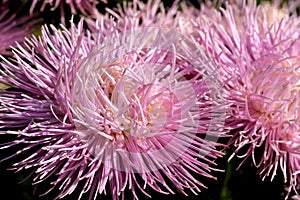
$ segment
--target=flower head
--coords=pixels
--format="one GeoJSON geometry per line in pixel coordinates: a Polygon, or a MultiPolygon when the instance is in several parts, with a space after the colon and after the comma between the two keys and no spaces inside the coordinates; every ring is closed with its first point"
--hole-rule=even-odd
{"type": "Polygon", "coordinates": [[[300,128],[299,119],[299,82],[300,78],[299,69],[299,41],[300,33],[298,29],[299,25],[299,18],[289,15],[288,11],[279,7],[278,4],[263,4],[258,6],[244,2],[241,7],[227,4],[225,10],[208,12],[215,15],[214,20],[204,17],[205,20],[194,19],[194,23],[198,25],[193,29],[198,31],[197,39],[210,55],[212,55],[220,67],[219,73],[224,81],[228,99],[231,103],[227,125],[232,129],[233,137],[229,143],[236,148],[233,155],[237,154],[244,159],[251,157],[255,166],[259,168],[263,178],[270,176],[272,180],[279,170],[284,174],[285,182],[289,182],[290,190],[299,183],[299,153],[300,147],[299,132],[300,128]],[[264,153],[259,153],[262,148],[264,153]],[[271,12],[273,17],[269,17],[271,12]]]}
{"type": "MultiPolygon", "coordinates": [[[[16,140],[4,144],[2,148],[18,147],[21,143],[22,148],[16,155],[22,154],[25,158],[13,166],[17,169],[30,168],[34,170],[36,183],[45,181],[50,177],[55,177],[48,192],[56,187],[60,188],[59,199],[71,193],[82,183],[80,196],[89,191],[91,198],[96,198],[98,193],[103,194],[109,188],[114,199],[124,198],[124,190],[131,189],[134,198],[137,198],[137,190],[150,197],[144,188],[148,187],[163,194],[173,193],[177,190],[186,194],[187,189],[197,194],[204,185],[195,178],[195,174],[212,178],[210,171],[214,169],[214,159],[222,154],[216,149],[218,137],[223,135],[224,102],[221,91],[222,87],[215,73],[216,69],[194,40],[175,31],[152,27],[139,27],[128,19],[123,27],[114,22],[107,24],[92,34],[83,30],[82,20],[77,27],[73,22],[70,31],[63,27],[63,31],[43,26],[41,38],[33,37],[27,41],[24,49],[20,46],[14,49],[14,61],[5,60],[2,64],[1,81],[10,86],[9,90],[1,91],[0,100],[1,104],[0,127],[2,134],[17,135],[16,140]],[[34,152],[27,156],[26,152],[34,152]]],[[[102,19],[105,24],[107,19],[102,19]]]]}

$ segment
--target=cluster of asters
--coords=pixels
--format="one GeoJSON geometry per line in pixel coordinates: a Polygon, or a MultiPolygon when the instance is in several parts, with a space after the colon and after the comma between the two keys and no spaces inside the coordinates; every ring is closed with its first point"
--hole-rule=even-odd
{"type": "Polygon", "coordinates": [[[213,179],[225,170],[216,164],[218,159],[224,159],[224,153],[230,150],[234,153],[228,158],[239,160],[242,166],[246,160],[251,162],[262,179],[272,179],[279,174],[283,175],[287,198],[293,194],[296,199],[300,180],[300,56],[300,20],[294,8],[297,3],[273,1],[257,5],[255,1],[230,1],[219,5],[210,2],[202,3],[198,9],[184,2],[175,1],[169,9],[158,0],[124,2],[115,8],[106,8],[105,14],[99,11],[99,1],[92,0],[46,1],[27,1],[27,17],[12,14],[9,9],[13,1],[3,0],[0,5],[0,123],[1,151],[14,152],[9,156],[2,158],[2,163],[13,159],[12,169],[17,171],[30,170],[35,185],[43,185],[41,194],[46,196],[54,193],[56,199],[61,199],[77,191],[79,198],[95,199],[99,196],[109,194],[112,199],[125,199],[129,193],[134,200],[159,194],[164,195],[180,193],[187,195],[197,195],[205,186],[202,179],[213,179]],[[68,20],[70,25],[55,26],[50,24],[40,25],[37,14],[47,9],[60,9],[61,24],[68,20]],[[80,19],[65,19],[65,9],[80,19]]]}

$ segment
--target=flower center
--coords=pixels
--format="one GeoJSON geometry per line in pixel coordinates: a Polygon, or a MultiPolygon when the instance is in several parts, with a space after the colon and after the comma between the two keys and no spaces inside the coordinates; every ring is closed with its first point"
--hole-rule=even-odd
{"type": "MultiPolygon", "coordinates": [[[[151,77],[156,77],[152,70],[146,69],[150,66],[136,66],[126,67],[121,63],[117,63],[105,68],[100,80],[101,86],[101,91],[96,92],[101,105],[105,107],[105,112],[100,112],[100,116],[104,118],[107,122],[100,120],[99,126],[103,126],[106,127],[105,132],[113,137],[113,141],[122,149],[124,146],[125,140],[134,140],[137,144],[142,143],[146,140],[152,137],[160,136],[170,134],[179,129],[179,122],[181,111],[179,101],[169,87],[162,82],[156,82],[155,79],[151,80],[151,77]],[[140,72],[143,74],[149,74],[152,76],[145,77],[144,76],[142,81],[136,72],[140,72]],[[108,125],[108,121],[112,124],[118,125],[114,128],[108,125]],[[117,108],[115,111],[112,107],[117,108]],[[108,104],[109,101],[111,105],[108,104]]],[[[149,150],[148,146],[143,145],[145,149],[149,150]]]]}
{"type": "Polygon", "coordinates": [[[100,84],[104,92],[107,96],[111,97],[113,91],[116,84],[121,78],[123,73],[126,68],[122,63],[118,63],[118,62],[116,63],[111,65],[103,69],[103,73],[101,75],[101,79],[100,84]]]}
{"type": "Polygon", "coordinates": [[[268,120],[273,120],[277,123],[279,119],[279,115],[286,118],[291,120],[297,118],[298,114],[296,116],[296,104],[299,94],[299,74],[298,67],[300,63],[300,58],[294,58],[279,60],[281,59],[270,55],[270,57],[266,57],[259,60],[254,63],[255,69],[250,77],[251,82],[253,87],[252,89],[254,92],[249,98],[256,111],[266,116],[268,120]]]}
{"type": "Polygon", "coordinates": [[[259,121],[266,127],[270,128],[277,132],[276,137],[281,143],[285,143],[284,148],[293,148],[293,150],[296,146],[299,152],[299,135],[300,129],[299,125],[300,103],[299,99],[300,93],[300,78],[299,70],[300,58],[282,58],[278,56],[271,56],[262,58],[254,63],[255,69],[250,77],[253,92],[249,97],[249,112],[252,117],[253,118],[259,121]],[[297,144],[294,140],[298,140],[297,144]]]}
{"type": "Polygon", "coordinates": [[[169,89],[157,84],[148,84],[138,88],[136,92],[134,92],[130,98],[130,105],[126,115],[131,121],[130,127],[136,127],[128,131],[131,136],[139,138],[152,137],[156,133],[168,133],[168,130],[174,130],[178,129],[175,122],[180,118],[180,108],[178,100],[175,95],[169,89]],[[170,122],[173,121],[173,123],[170,122]]]}

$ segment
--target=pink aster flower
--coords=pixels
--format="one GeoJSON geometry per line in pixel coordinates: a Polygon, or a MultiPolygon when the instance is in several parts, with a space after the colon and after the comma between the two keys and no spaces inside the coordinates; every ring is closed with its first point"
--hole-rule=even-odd
{"type": "Polygon", "coordinates": [[[214,10],[205,14],[204,18],[194,20],[195,27],[194,32],[198,31],[197,40],[216,61],[220,67],[220,73],[226,87],[228,99],[232,104],[229,110],[229,117],[226,124],[232,129],[233,137],[230,142],[236,149],[233,155],[237,154],[244,159],[252,157],[253,163],[258,169],[263,178],[271,176],[271,181],[278,172],[283,173],[285,182],[288,182],[289,192],[299,184],[300,178],[299,172],[300,154],[299,91],[300,70],[299,43],[300,32],[299,28],[299,18],[292,16],[284,9],[275,4],[265,4],[258,6],[243,2],[242,6],[238,6],[226,4],[226,8],[220,11],[214,10]],[[209,15],[214,15],[214,20],[210,20],[209,15]],[[263,154],[258,153],[262,148],[263,154]]]}
{"type": "MultiPolygon", "coordinates": [[[[42,27],[42,37],[27,39],[24,47],[18,46],[14,51],[14,61],[2,61],[1,82],[9,86],[9,90],[1,91],[0,100],[0,126],[1,134],[16,136],[16,140],[3,144],[2,148],[22,148],[11,156],[23,159],[13,165],[16,170],[29,169],[34,170],[34,179],[35,183],[52,181],[46,194],[59,187],[58,199],[80,189],[80,197],[88,191],[90,199],[95,199],[98,194],[106,194],[109,189],[113,199],[124,198],[124,190],[131,189],[134,200],[138,198],[137,191],[149,197],[148,188],[163,194],[173,194],[177,191],[188,194],[187,190],[196,194],[205,186],[196,176],[213,178],[210,171],[216,171],[214,160],[223,154],[218,149],[217,138],[223,135],[224,101],[222,97],[222,89],[214,66],[193,39],[174,31],[151,27],[140,28],[129,19],[122,28],[114,22],[101,27],[94,34],[84,30],[82,20],[77,27],[72,23],[71,30],[42,27]]],[[[106,23],[106,18],[101,24],[106,23]]]]}
{"type": "Polygon", "coordinates": [[[25,37],[29,36],[35,23],[35,19],[33,21],[31,17],[17,17],[16,14],[11,14],[9,9],[8,2],[9,1],[4,1],[6,2],[0,2],[0,55],[11,55],[11,52],[10,47],[16,45],[16,42],[20,42],[24,40],[25,37]]]}

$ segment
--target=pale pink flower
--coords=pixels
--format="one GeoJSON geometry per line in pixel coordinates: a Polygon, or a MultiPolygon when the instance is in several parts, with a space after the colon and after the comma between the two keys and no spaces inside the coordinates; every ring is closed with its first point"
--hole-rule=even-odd
{"type": "Polygon", "coordinates": [[[146,187],[163,194],[173,194],[177,191],[186,194],[193,193],[197,194],[204,185],[196,176],[214,178],[210,171],[216,171],[214,160],[223,154],[218,150],[218,137],[223,136],[223,126],[225,102],[222,96],[222,85],[219,80],[214,65],[193,39],[173,30],[146,26],[139,27],[130,17],[122,20],[123,26],[106,19],[98,19],[98,26],[94,33],[84,30],[82,20],[77,27],[72,21],[70,31],[62,26],[62,31],[52,27],[42,26],[42,37],[26,39],[25,47],[18,46],[15,50],[14,61],[3,60],[0,81],[11,88],[0,92],[0,126],[1,134],[17,136],[16,140],[3,145],[3,149],[12,147],[21,148],[13,157],[23,156],[23,160],[13,165],[16,170],[31,169],[35,172],[34,179],[36,183],[45,182],[49,179],[54,180],[45,194],[59,187],[58,199],[80,189],[80,197],[88,191],[90,200],[96,198],[97,194],[106,194],[109,189],[113,199],[124,198],[124,191],[128,189],[132,191],[133,198],[138,199],[137,191],[149,196],[146,187]]]}
{"type": "Polygon", "coordinates": [[[257,6],[254,2],[247,4],[243,0],[242,4],[236,5],[226,4],[225,8],[218,10],[212,8],[204,10],[207,12],[198,12],[198,17],[194,16],[191,20],[194,25],[193,33],[206,52],[212,56],[219,66],[219,71],[225,84],[228,100],[232,105],[228,111],[230,117],[227,121],[227,125],[232,129],[233,137],[229,142],[235,149],[233,156],[237,154],[245,161],[248,157],[252,158],[254,164],[259,170],[260,175],[264,178],[270,176],[272,180],[280,171],[284,176],[284,180],[288,185],[289,189],[288,193],[299,184],[300,178],[299,172],[300,156],[300,125],[299,120],[300,108],[299,103],[300,89],[299,85],[300,75],[300,59],[299,55],[300,43],[299,18],[294,15],[290,16],[286,9],[279,7],[279,4],[264,4],[257,6]]]}

